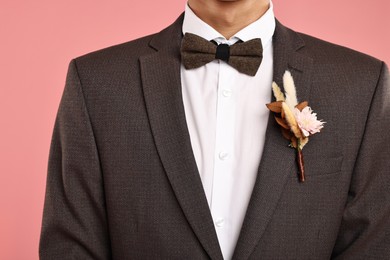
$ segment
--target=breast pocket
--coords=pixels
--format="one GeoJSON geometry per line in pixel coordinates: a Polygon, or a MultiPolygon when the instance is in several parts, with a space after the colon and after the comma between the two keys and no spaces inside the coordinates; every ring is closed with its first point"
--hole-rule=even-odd
{"type": "Polygon", "coordinates": [[[314,176],[332,174],[338,173],[340,172],[342,167],[343,157],[342,155],[336,156],[330,156],[315,154],[317,155],[309,155],[304,157],[305,167],[305,175],[308,176],[314,176]]]}
{"type": "MultiPolygon", "coordinates": [[[[343,161],[342,144],[337,127],[337,125],[329,123],[327,127],[327,131],[323,131],[309,138],[310,139],[307,145],[305,145],[302,151],[304,160],[305,170],[305,175],[310,176],[319,176],[339,173],[341,170],[343,161]]],[[[296,170],[298,171],[298,167],[296,170]]]]}

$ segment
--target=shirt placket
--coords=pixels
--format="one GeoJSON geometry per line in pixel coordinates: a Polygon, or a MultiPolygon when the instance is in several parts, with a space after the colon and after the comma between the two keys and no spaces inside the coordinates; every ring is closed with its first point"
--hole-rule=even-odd
{"type": "Polygon", "coordinates": [[[228,247],[229,242],[228,240],[230,231],[231,221],[229,211],[230,210],[233,185],[233,177],[234,149],[235,107],[234,90],[234,69],[225,62],[218,60],[219,72],[218,83],[217,100],[216,129],[214,159],[214,166],[212,192],[212,196],[211,211],[219,241],[222,248],[228,247]]]}

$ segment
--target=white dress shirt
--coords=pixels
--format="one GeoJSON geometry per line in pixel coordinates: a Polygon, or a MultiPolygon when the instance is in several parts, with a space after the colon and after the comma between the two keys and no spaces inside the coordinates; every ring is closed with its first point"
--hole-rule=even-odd
{"type": "Polygon", "coordinates": [[[240,73],[225,62],[219,60],[215,60],[199,68],[187,70],[181,65],[181,78],[183,98],[187,123],[189,130],[192,148],[213,219],[220,246],[225,259],[231,259],[236,245],[255,181],[262,153],[269,112],[265,104],[270,102],[273,71],[273,57],[272,38],[275,27],[275,23],[272,2],[270,8],[261,18],[239,31],[232,38],[227,39],[198,17],[194,13],[186,3],[184,20],[182,29],[184,33],[189,32],[202,37],[209,41],[214,40],[218,43],[232,44],[239,40],[245,41],[255,38],[261,38],[263,46],[263,59],[259,69],[254,77],[240,73]]]}

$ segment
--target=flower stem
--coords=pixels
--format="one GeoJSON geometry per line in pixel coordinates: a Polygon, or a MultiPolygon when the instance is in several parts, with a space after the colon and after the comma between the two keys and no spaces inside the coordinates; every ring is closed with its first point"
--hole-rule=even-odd
{"type": "MultiPolygon", "coordinates": [[[[302,150],[300,148],[298,143],[297,152],[297,158],[299,170],[299,180],[300,182],[304,182],[305,180],[305,175],[304,162],[302,150]]],[[[299,141],[298,142],[299,144],[299,141]]]]}

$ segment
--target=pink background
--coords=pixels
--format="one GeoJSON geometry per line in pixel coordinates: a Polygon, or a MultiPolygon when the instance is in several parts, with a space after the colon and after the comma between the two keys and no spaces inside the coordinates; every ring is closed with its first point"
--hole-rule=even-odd
{"type": "MultiPolygon", "coordinates": [[[[88,52],[136,38],[157,31],[170,24],[183,11],[185,0],[171,1],[153,1],[118,0],[108,1],[77,0],[57,1],[48,0],[30,1],[15,0],[11,1],[1,0],[0,7],[0,164],[0,259],[38,259],[38,246],[46,179],[47,162],[51,136],[55,117],[63,89],[67,67],[70,59],[88,52]]],[[[291,28],[368,53],[385,61],[390,65],[390,17],[390,0],[361,1],[346,1],[274,0],[275,12],[280,21],[291,28]]]]}

